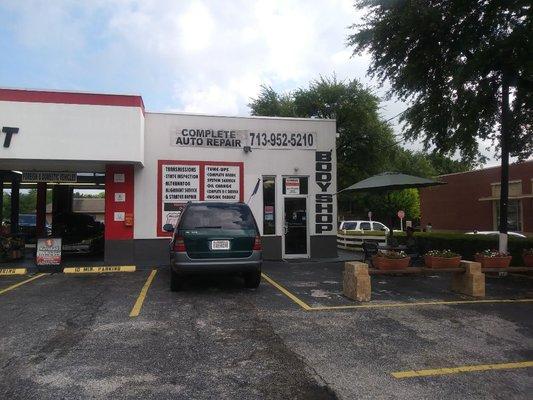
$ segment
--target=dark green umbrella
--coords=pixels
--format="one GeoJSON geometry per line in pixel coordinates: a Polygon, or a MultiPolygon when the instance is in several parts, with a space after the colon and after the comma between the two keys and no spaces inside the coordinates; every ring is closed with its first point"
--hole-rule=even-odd
{"type": "MultiPolygon", "coordinates": [[[[429,179],[395,172],[383,172],[383,173],[367,178],[339,191],[338,193],[349,191],[380,191],[387,192],[387,197],[390,206],[390,191],[395,190],[399,190],[413,188],[419,188],[444,184],[446,183],[429,179]]],[[[393,230],[392,217],[391,215],[390,227],[390,236],[392,237],[393,230]]]]}
{"type": "Polygon", "coordinates": [[[358,182],[338,192],[339,193],[346,191],[378,191],[399,190],[411,188],[418,188],[444,184],[446,183],[425,178],[393,172],[385,172],[373,176],[358,182]]]}

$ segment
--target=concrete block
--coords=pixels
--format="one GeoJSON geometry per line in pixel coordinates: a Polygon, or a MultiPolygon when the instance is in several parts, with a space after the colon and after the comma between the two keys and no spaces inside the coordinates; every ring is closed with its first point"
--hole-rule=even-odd
{"type": "Polygon", "coordinates": [[[360,262],[346,262],[345,264],[343,276],[343,292],[344,296],[357,301],[370,301],[371,295],[371,285],[370,276],[368,272],[368,265],[360,262]]]}
{"type": "Polygon", "coordinates": [[[462,261],[461,266],[465,268],[465,272],[455,272],[452,276],[452,290],[459,293],[474,297],[485,297],[485,275],[481,271],[481,264],[476,262],[466,261],[462,261]]]}
{"type": "Polygon", "coordinates": [[[460,267],[466,269],[464,270],[468,273],[481,273],[481,263],[472,261],[468,261],[462,260],[460,263],[460,267]]]}

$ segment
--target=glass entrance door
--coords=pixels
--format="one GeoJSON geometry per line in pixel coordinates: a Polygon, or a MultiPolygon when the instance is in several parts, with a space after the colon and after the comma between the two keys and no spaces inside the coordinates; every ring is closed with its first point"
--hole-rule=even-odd
{"type": "Polygon", "coordinates": [[[306,197],[284,197],[284,256],[289,257],[308,257],[307,229],[307,220],[306,197]]]}

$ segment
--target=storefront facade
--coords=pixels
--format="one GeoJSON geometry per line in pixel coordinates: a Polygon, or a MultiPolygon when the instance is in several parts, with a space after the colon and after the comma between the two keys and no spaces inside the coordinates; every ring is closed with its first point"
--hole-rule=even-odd
{"type": "Polygon", "coordinates": [[[336,189],[335,120],[252,117],[229,117],[145,112],[141,96],[93,94],[0,89],[0,123],[5,127],[19,129],[10,136],[10,144],[0,149],[0,170],[27,172],[76,171],[105,173],[105,262],[110,263],[163,263],[168,261],[168,234],[161,228],[166,222],[174,223],[187,201],[243,201],[250,205],[262,235],[265,259],[336,257],[336,189]]]}

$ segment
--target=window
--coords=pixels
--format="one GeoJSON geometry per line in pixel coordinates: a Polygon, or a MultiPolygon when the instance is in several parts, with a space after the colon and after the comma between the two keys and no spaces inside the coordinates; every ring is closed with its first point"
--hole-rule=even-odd
{"type": "Polygon", "coordinates": [[[196,204],[188,206],[180,222],[179,229],[207,229],[244,230],[255,230],[255,222],[248,206],[241,204],[196,204]]]}
{"type": "Polygon", "coordinates": [[[347,230],[355,230],[357,227],[357,223],[355,222],[343,222],[342,229],[347,230]]]}
{"type": "Polygon", "coordinates": [[[299,195],[304,195],[308,194],[308,177],[283,177],[283,194],[292,195],[290,194],[299,195]]]}
{"type": "MultiPolygon", "coordinates": [[[[509,200],[508,205],[508,219],[507,217],[509,231],[522,231],[522,223],[521,200],[509,200]]],[[[495,230],[499,229],[499,210],[500,201],[494,201],[495,213],[495,220],[494,224],[495,230]]]]}
{"type": "Polygon", "coordinates": [[[386,230],[385,226],[381,223],[377,222],[374,222],[373,225],[373,230],[378,231],[384,231],[386,230]]]}
{"type": "Polygon", "coordinates": [[[276,192],[275,187],[275,176],[263,176],[262,183],[263,181],[263,235],[274,235],[276,230],[275,217],[275,196],[276,192]]]}
{"type": "Polygon", "coordinates": [[[371,230],[371,226],[370,222],[361,222],[360,225],[360,229],[362,230],[366,230],[370,231],[371,230]]]}

